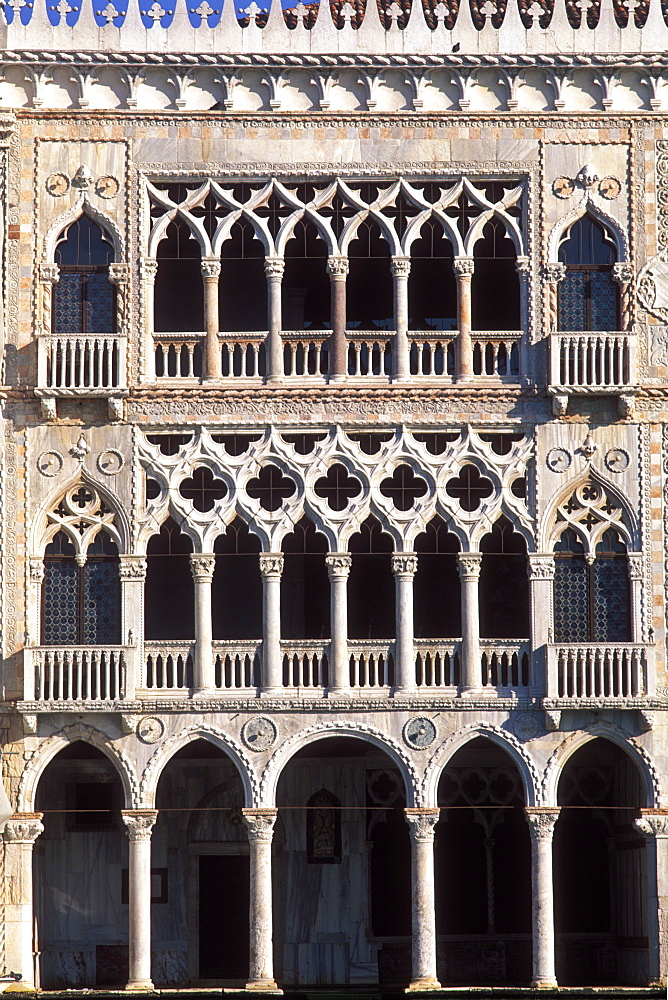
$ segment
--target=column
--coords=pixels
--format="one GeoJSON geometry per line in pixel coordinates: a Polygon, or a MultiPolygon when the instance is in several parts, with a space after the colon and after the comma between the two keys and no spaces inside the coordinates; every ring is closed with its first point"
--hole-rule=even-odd
{"type": "Polygon", "coordinates": [[[457,282],[458,331],[457,344],[456,379],[462,381],[473,377],[473,347],[471,333],[471,283],[475,265],[474,259],[466,257],[455,257],[453,264],[457,282]]]}
{"type": "Polygon", "coordinates": [[[21,989],[27,991],[35,989],[34,947],[33,938],[34,913],[32,856],[34,843],[43,831],[42,813],[15,813],[6,823],[4,829],[4,845],[5,857],[4,874],[5,926],[5,968],[21,975],[21,989]]]}
{"type": "Polygon", "coordinates": [[[154,990],[151,978],[151,834],[158,815],[157,810],[123,810],[122,815],[129,841],[129,867],[128,884],[129,906],[129,979],[126,990],[154,990]]]}
{"type": "Polygon", "coordinates": [[[147,565],[146,558],[142,556],[124,554],[119,556],[119,576],[121,587],[121,634],[122,644],[133,648],[131,653],[132,661],[127,663],[127,669],[125,689],[125,698],[134,699],[136,687],[145,685],[138,683],[143,671],[144,605],[144,591],[147,565]]]}
{"type": "Polygon", "coordinates": [[[330,582],[330,603],[331,637],[329,651],[329,677],[328,694],[333,695],[349,693],[348,630],[347,601],[347,583],[353,558],[347,553],[328,553],[325,558],[330,582]]]}
{"type": "Polygon", "coordinates": [[[394,365],[393,380],[398,382],[410,380],[410,352],[408,336],[408,279],[411,267],[410,257],[393,257],[391,263],[391,271],[393,279],[394,313],[395,328],[394,351],[394,365]]]}
{"type": "Polygon", "coordinates": [[[274,826],[277,816],[277,809],[271,808],[256,809],[244,808],[242,812],[247,831],[250,848],[250,905],[249,909],[250,931],[249,980],[246,989],[278,991],[273,972],[272,868],[272,856],[271,849],[274,826]]]}
{"type": "Polygon", "coordinates": [[[405,814],[410,827],[411,847],[412,943],[412,977],[407,992],[429,990],[441,987],[437,977],[434,866],[434,829],[440,815],[439,808],[405,808],[405,814]]]}
{"type": "Polygon", "coordinates": [[[529,553],[528,558],[528,573],[530,585],[531,627],[532,665],[530,681],[532,693],[536,695],[548,695],[554,697],[550,692],[548,671],[550,666],[548,645],[552,642],[553,600],[553,585],[555,570],[555,560],[551,554],[529,553]]]}
{"type": "Polygon", "coordinates": [[[642,616],[642,590],[643,558],[642,553],[628,553],[627,558],[630,588],[632,633],[632,642],[637,643],[643,643],[642,616]]]}
{"type": "Polygon", "coordinates": [[[204,314],[206,331],[205,338],[204,363],[204,374],[206,379],[219,379],[222,373],[219,328],[218,284],[221,268],[221,262],[219,258],[201,258],[201,269],[204,285],[204,314]]]}
{"type": "Polygon", "coordinates": [[[282,281],[285,265],[284,258],[267,257],[264,264],[265,274],[267,278],[267,297],[268,331],[266,346],[266,362],[267,382],[276,381],[281,379],[284,373],[283,358],[283,349],[281,337],[282,321],[282,281]]]}
{"type": "Polygon", "coordinates": [[[283,689],[282,661],[280,643],[280,612],[281,578],[284,562],[282,553],[261,553],[259,557],[263,589],[263,631],[262,654],[262,694],[273,694],[283,689]]]}
{"type": "Polygon", "coordinates": [[[627,331],[632,330],[634,317],[634,297],[633,293],[634,277],[633,265],[629,262],[618,262],[612,265],[612,278],[619,285],[620,305],[620,330],[627,331]]]}
{"type": "Polygon", "coordinates": [[[519,277],[520,289],[520,328],[522,332],[522,336],[519,346],[519,376],[527,377],[529,371],[528,358],[528,353],[530,330],[530,297],[531,293],[530,276],[530,257],[519,256],[516,260],[516,269],[519,277]]]}
{"type": "Polygon", "coordinates": [[[461,653],[461,693],[482,693],[480,648],[479,635],[479,580],[482,558],[481,553],[461,553],[456,556],[461,585],[462,648],[461,653]]]}
{"type": "Polygon", "coordinates": [[[532,924],[533,958],[532,987],[557,987],[555,967],[555,949],[552,846],[554,827],[559,816],[560,808],[544,807],[526,807],[525,812],[530,830],[531,848],[532,896],[532,924]]]}
{"type": "Polygon", "coordinates": [[[155,281],[158,267],[157,259],[147,258],[142,258],[140,268],[144,313],[143,355],[142,380],[148,382],[154,382],[156,377],[155,370],[155,355],[154,332],[155,321],[154,314],[155,281]]]}
{"type": "MultiPolygon", "coordinates": [[[[565,276],[566,270],[566,266],[561,263],[551,263],[546,265],[544,270],[545,284],[545,297],[544,312],[547,328],[547,333],[553,333],[557,331],[558,327],[558,286],[565,276]]],[[[558,384],[557,381],[552,384],[558,384]]]]}
{"type": "Polygon", "coordinates": [[[330,350],[329,375],[330,381],[341,381],[345,379],[347,374],[346,308],[346,280],[349,269],[348,258],[340,256],[330,256],[327,261],[327,271],[330,277],[331,291],[331,317],[332,333],[330,339],[330,350]]]}
{"type": "Polygon", "coordinates": [[[668,980],[668,809],[642,809],[640,818],[635,820],[635,826],[647,839],[647,888],[646,911],[649,945],[649,981],[665,987],[668,980]]]}
{"type": "Polygon", "coordinates": [[[414,554],[396,554],[391,557],[391,566],[395,579],[396,638],[395,651],[395,667],[396,671],[394,693],[399,694],[416,691],[415,655],[414,650],[414,612],[413,581],[418,565],[418,557],[414,554]]]}
{"type": "Polygon", "coordinates": [[[215,555],[211,553],[192,553],[190,557],[190,564],[194,585],[195,637],[194,679],[195,694],[214,691],[215,685],[213,658],[212,611],[211,596],[212,581],[215,568],[215,555]]]}

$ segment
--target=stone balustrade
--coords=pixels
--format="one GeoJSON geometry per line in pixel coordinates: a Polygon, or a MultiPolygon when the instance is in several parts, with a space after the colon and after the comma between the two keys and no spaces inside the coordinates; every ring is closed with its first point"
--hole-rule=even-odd
{"type": "Polygon", "coordinates": [[[653,648],[641,644],[627,643],[603,643],[551,644],[547,646],[547,697],[553,699],[623,699],[643,697],[651,695],[651,679],[654,675],[653,648]]]}

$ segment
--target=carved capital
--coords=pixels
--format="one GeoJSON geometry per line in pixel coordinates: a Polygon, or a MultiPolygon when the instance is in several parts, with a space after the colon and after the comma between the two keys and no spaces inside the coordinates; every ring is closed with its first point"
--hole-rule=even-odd
{"type": "Polygon", "coordinates": [[[274,808],[242,808],[242,814],[247,830],[249,842],[271,844],[275,824],[277,816],[278,810],[274,808]]]}
{"type": "Polygon", "coordinates": [[[42,557],[31,557],[29,561],[30,581],[35,584],[41,584],[44,577],[44,563],[42,557]]]}
{"type": "Polygon", "coordinates": [[[123,581],[144,581],[147,569],[147,562],[145,557],[136,555],[119,555],[119,578],[123,581]]]}
{"type": "Polygon", "coordinates": [[[516,258],[516,270],[519,275],[521,280],[525,280],[529,278],[531,270],[531,262],[529,257],[520,256],[516,258]]]}
{"type": "Polygon", "coordinates": [[[480,574],[482,555],[481,553],[459,553],[457,556],[457,567],[461,581],[465,580],[478,579],[480,574]]]}
{"type": "Polygon", "coordinates": [[[554,284],[560,283],[564,278],[566,271],[566,266],[561,263],[549,263],[545,265],[544,272],[544,277],[546,282],[554,284]]]}
{"type": "Polygon", "coordinates": [[[475,269],[475,262],[474,258],[464,257],[455,257],[453,261],[453,267],[456,275],[461,278],[471,278],[475,269]]]}
{"type": "Polygon", "coordinates": [[[392,573],[396,576],[408,576],[412,577],[417,572],[418,564],[418,558],[416,554],[395,554],[391,556],[391,565],[392,573]]]}
{"type": "Polygon", "coordinates": [[[212,582],[215,567],[215,555],[212,553],[194,553],[190,555],[190,566],[192,576],[195,582],[212,582]]]}
{"type": "Polygon", "coordinates": [[[347,553],[330,553],[325,556],[325,560],[330,579],[335,578],[348,578],[352,564],[352,557],[347,553]]]}
{"type": "Polygon", "coordinates": [[[127,283],[129,276],[130,268],[128,263],[120,262],[116,262],[109,265],[109,281],[116,285],[119,285],[127,283]]]}
{"type": "Polygon", "coordinates": [[[59,281],[60,271],[58,264],[41,264],[39,267],[39,281],[43,284],[54,284],[59,281]]]}
{"type": "Polygon", "coordinates": [[[259,558],[261,576],[270,577],[280,577],[283,571],[284,565],[284,556],[280,553],[260,553],[259,558]]]}
{"type": "Polygon", "coordinates": [[[285,262],[283,258],[271,257],[265,257],[264,266],[265,275],[269,278],[282,278],[285,268],[285,262]]]}
{"type": "Polygon", "coordinates": [[[642,581],[643,561],[642,554],[636,553],[628,553],[627,558],[629,577],[630,581],[642,581]]]}
{"type": "Polygon", "coordinates": [[[201,273],[204,278],[208,280],[216,280],[219,278],[221,271],[221,262],[219,258],[203,258],[201,261],[201,273]]]}
{"type": "Polygon", "coordinates": [[[525,814],[529,827],[532,839],[544,841],[552,839],[555,825],[559,817],[560,809],[551,807],[525,807],[525,814]]]}
{"type": "Polygon", "coordinates": [[[553,580],[555,575],[555,561],[553,556],[549,555],[531,553],[529,556],[528,571],[529,579],[534,580],[553,580]]]}
{"type": "Polygon", "coordinates": [[[6,843],[28,844],[33,845],[35,841],[44,831],[44,827],[41,821],[43,817],[43,813],[15,813],[12,817],[7,820],[4,830],[4,839],[6,843]]]}
{"type": "Polygon", "coordinates": [[[621,285],[627,285],[632,283],[634,279],[634,270],[633,265],[629,262],[617,262],[612,265],[612,276],[614,281],[621,285]]]}
{"type": "Polygon", "coordinates": [[[415,808],[407,807],[404,811],[409,827],[410,836],[415,843],[433,843],[434,839],[435,827],[440,817],[440,810],[437,808],[415,808]]]}
{"type": "Polygon", "coordinates": [[[393,277],[408,277],[411,270],[411,261],[410,257],[393,257],[391,260],[391,272],[393,277]]]}
{"type": "Polygon", "coordinates": [[[337,256],[330,256],[327,260],[327,272],[331,278],[335,280],[339,279],[343,279],[347,276],[349,269],[349,263],[347,257],[337,256]]]}
{"type": "Polygon", "coordinates": [[[634,820],[635,827],[646,837],[652,837],[664,839],[668,838],[668,809],[641,809],[641,817],[634,820]]]}
{"type": "Polygon", "coordinates": [[[140,264],[140,271],[143,279],[150,282],[154,282],[157,274],[158,264],[158,260],[151,258],[142,258],[140,264]]]}
{"type": "Polygon", "coordinates": [[[158,810],[122,810],[122,818],[126,828],[126,832],[130,841],[133,842],[150,841],[153,828],[158,816],[158,810]]]}

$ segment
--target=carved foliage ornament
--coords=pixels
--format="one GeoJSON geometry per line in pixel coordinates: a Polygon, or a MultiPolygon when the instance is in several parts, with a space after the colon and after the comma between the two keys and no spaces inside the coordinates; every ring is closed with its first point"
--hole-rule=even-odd
{"type": "Polygon", "coordinates": [[[643,810],[640,818],[634,819],[635,826],[641,833],[647,837],[668,838],[668,811],[652,812],[643,810]]]}
{"type": "Polygon", "coordinates": [[[122,817],[129,840],[133,842],[150,841],[153,828],[158,816],[158,810],[122,810],[122,817]]]}
{"type": "Polygon", "coordinates": [[[274,827],[277,816],[277,810],[269,808],[261,809],[242,808],[242,813],[244,822],[247,828],[248,837],[251,842],[270,844],[272,840],[274,827]]]}
{"type": "Polygon", "coordinates": [[[37,838],[44,832],[44,827],[41,821],[42,813],[27,814],[16,814],[6,821],[4,832],[4,840],[9,843],[20,843],[33,844],[37,838]]]}
{"type": "Polygon", "coordinates": [[[536,840],[551,840],[554,832],[554,828],[559,817],[560,810],[547,807],[526,807],[525,812],[526,818],[529,825],[531,837],[536,840]]]}
{"type": "Polygon", "coordinates": [[[639,302],[646,310],[659,319],[668,322],[668,260],[662,255],[653,258],[642,268],[638,276],[637,295],[639,302]]]}
{"type": "Polygon", "coordinates": [[[434,838],[435,827],[440,817],[440,810],[437,808],[426,809],[414,808],[406,808],[405,813],[409,826],[411,838],[418,843],[432,843],[434,838]]]}

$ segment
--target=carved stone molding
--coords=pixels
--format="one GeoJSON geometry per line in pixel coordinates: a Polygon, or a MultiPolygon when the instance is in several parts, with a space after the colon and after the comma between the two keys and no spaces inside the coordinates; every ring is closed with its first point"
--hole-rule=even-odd
{"type": "Polygon", "coordinates": [[[325,561],[330,578],[339,577],[348,577],[352,564],[352,557],[346,553],[330,553],[325,556],[325,561]]]}
{"type": "Polygon", "coordinates": [[[561,263],[547,263],[544,268],[544,275],[546,281],[552,284],[557,284],[563,280],[566,272],[566,266],[561,263]]]}
{"type": "Polygon", "coordinates": [[[278,576],[282,574],[284,566],[284,558],[282,554],[278,553],[260,553],[259,558],[261,576],[267,577],[278,576]]]}
{"type": "Polygon", "coordinates": [[[644,836],[664,839],[668,839],[668,809],[657,810],[641,809],[641,817],[634,820],[634,825],[644,836]]]}
{"type": "Polygon", "coordinates": [[[4,829],[4,839],[6,843],[34,844],[35,840],[45,831],[42,823],[43,813],[37,812],[35,813],[16,813],[6,821],[4,829]]]}
{"type": "Polygon", "coordinates": [[[549,555],[530,553],[528,557],[529,561],[528,568],[528,572],[530,580],[553,580],[555,575],[555,560],[553,556],[549,555]]]}
{"type": "Polygon", "coordinates": [[[158,817],[158,810],[138,810],[122,810],[122,817],[129,840],[134,842],[143,841],[150,841],[153,828],[158,817]]]}
{"type": "Polygon", "coordinates": [[[437,808],[415,808],[407,807],[404,811],[409,827],[410,836],[415,842],[430,843],[434,843],[435,827],[440,817],[440,810],[437,808]]]}
{"type": "Polygon", "coordinates": [[[147,569],[147,561],[145,557],[134,555],[120,555],[118,570],[120,581],[145,580],[147,569]]]}
{"type": "Polygon", "coordinates": [[[556,808],[540,806],[533,807],[525,807],[525,814],[529,827],[532,839],[539,840],[551,840],[553,836],[555,826],[560,814],[560,809],[556,808]]]}
{"type": "Polygon", "coordinates": [[[128,263],[120,262],[112,262],[109,266],[109,280],[114,284],[119,285],[124,284],[128,281],[130,274],[130,267],[128,263]]]}
{"type": "Polygon", "coordinates": [[[209,553],[192,553],[190,556],[190,566],[193,579],[197,582],[212,582],[216,560],[215,554],[209,553]]]}
{"type": "Polygon", "coordinates": [[[418,556],[414,554],[395,554],[391,556],[391,567],[392,573],[396,576],[405,576],[412,577],[417,572],[418,564],[418,556]]]}
{"type": "Polygon", "coordinates": [[[407,277],[410,275],[411,267],[411,261],[410,257],[393,257],[390,262],[392,277],[407,277]]]}
{"type": "Polygon", "coordinates": [[[274,808],[243,808],[242,813],[243,819],[247,829],[248,839],[256,842],[269,844],[272,840],[274,828],[278,813],[278,810],[274,808]]]}
{"type": "Polygon", "coordinates": [[[461,580],[472,579],[478,579],[480,574],[482,559],[482,553],[459,553],[457,556],[457,566],[459,574],[461,580]]]}

